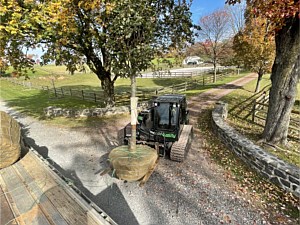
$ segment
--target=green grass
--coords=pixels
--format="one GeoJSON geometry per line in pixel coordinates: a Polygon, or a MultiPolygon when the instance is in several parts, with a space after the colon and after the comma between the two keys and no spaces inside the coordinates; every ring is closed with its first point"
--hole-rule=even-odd
{"type": "MultiPolygon", "coordinates": [[[[16,109],[29,115],[40,119],[44,119],[44,108],[51,106],[76,109],[102,107],[100,103],[87,102],[77,99],[65,97],[66,98],[54,98],[48,95],[48,92],[34,89],[27,89],[13,84],[2,79],[0,85],[1,90],[0,97],[6,101],[9,106],[16,108],[16,109]]],[[[56,88],[65,87],[76,89],[91,90],[97,91],[101,90],[100,86],[100,82],[95,74],[80,74],[78,73],[73,75],[67,74],[53,77],[53,74],[37,70],[37,73],[29,73],[29,81],[38,86],[49,86],[49,88],[53,87],[53,81],[56,88]]],[[[146,78],[137,78],[137,90],[152,91],[149,96],[154,95],[154,91],[158,88],[171,87],[169,86],[180,84],[191,81],[191,78],[156,78],[152,79],[146,78]]],[[[245,75],[245,74],[238,75],[230,75],[214,84],[210,84],[203,86],[199,83],[194,85],[192,90],[188,90],[185,94],[188,96],[196,95],[204,91],[218,86],[241,77],[245,75]]],[[[115,93],[126,92],[130,92],[130,79],[120,78],[115,82],[115,93]]],[[[52,71],[57,72],[66,71],[64,66],[56,67],[51,65],[45,67],[47,71],[52,71]]],[[[68,124],[71,120],[63,117],[59,123],[64,124],[68,124]]],[[[81,126],[81,120],[74,120],[72,123],[78,122],[79,126],[81,126]]],[[[21,77],[17,79],[24,82],[24,77],[21,77]]],[[[195,77],[192,79],[202,79],[201,77],[195,77]]],[[[57,119],[53,119],[53,123],[55,123],[57,119]]]]}
{"type": "MultiPolygon", "coordinates": [[[[72,87],[80,89],[95,90],[99,90],[101,85],[100,81],[95,74],[91,73],[75,73],[73,76],[67,73],[63,74],[66,68],[63,66],[56,67],[51,65],[41,67],[36,65],[36,73],[29,72],[28,75],[30,78],[28,81],[37,86],[47,86],[52,89],[54,83],[55,87],[72,87]],[[44,70],[50,71],[49,73],[44,70]]],[[[169,87],[173,85],[180,84],[190,80],[190,78],[171,78],[173,79],[165,78],[157,78],[153,79],[137,78],[137,85],[138,90],[149,90],[154,91],[156,88],[169,87]]],[[[118,78],[115,84],[115,91],[117,92],[130,91],[130,80],[123,78],[118,78]]],[[[204,87],[205,89],[213,87],[230,80],[236,79],[238,77],[236,76],[230,76],[221,81],[215,84],[204,87]]],[[[25,77],[21,77],[17,80],[23,81],[25,77]]],[[[199,77],[195,77],[195,79],[203,79],[199,77]]],[[[196,86],[195,89],[199,89],[196,86]]],[[[246,74],[242,74],[242,76],[246,74]]]]}
{"type": "Polygon", "coordinates": [[[177,60],[174,58],[163,58],[165,59],[160,58],[156,58],[151,61],[154,65],[158,65],[164,63],[166,61],[170,61],[168,62],[173,63],[177,60]]]}
{"type": "Polygon", "coordinates": [[[97,105],[93,103],[75,99],[67,98],[62,98],[58,99],[54,98],[49,98],[48,92],[39,90],[23,88],[22,86],[18,86],[4,80],[1,80],[0,85],[1,90],[0,95],[1,99],[5,100],[9,106],[13,107],[21,112],[37,118],[43,118],[43,109],[49,106],[53,106],[65,108],[72,108],[76,109],[96,107],[97,105]]]}

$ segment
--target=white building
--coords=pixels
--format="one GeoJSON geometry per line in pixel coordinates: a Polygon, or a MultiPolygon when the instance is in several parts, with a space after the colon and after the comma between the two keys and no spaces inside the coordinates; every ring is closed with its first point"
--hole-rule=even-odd
{"type": "Polygon", "coordinates": [[[183,61],[183,65],[198,65],[204,62],[201,61],[201,58],[197,56],[190,56],[186,57],[183,61]]]}

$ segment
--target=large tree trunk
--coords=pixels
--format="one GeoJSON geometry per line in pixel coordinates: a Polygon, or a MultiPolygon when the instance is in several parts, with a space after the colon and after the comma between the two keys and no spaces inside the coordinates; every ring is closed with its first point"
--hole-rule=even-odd
{"type": "Polygon", "coordinates": [[[271,77],[272,85],[270,92],[269,105],[265,128],[264,127],[263,138],[268,142],[276,144],[287,144],[287,137],[291,111],[294,104],[297,91],[297,83],[299,80],[299,61],[300,59],[299,54],[300,50],[299,35],[299,19],[297,14],[294,18],[287,18],[285,26],[277,32],[275,37],[276,47],[276,56],[274,64],[273,64],[271,77]]]}
{"type": "Polygon", "coordinates": [[[109,65],[107,61],[106,60],[106,52],[103,48],[101,51],[102,53],[102,57],[103,59],[101,61],[101,57],[97,57],[93,52],[91,49],[89,52],[89,54],[87,58],[89,68],[96,74],[98,78],[101,82],[101,86],[104,92],[104,103],[106,107],[111,107],[115,106],[115,105],[114,83],[117,78],[116,74],[112,80],[112,75],[109,69],[109,65]]]}
{"type": "Polygon", "coordinates": [[[105,77],[101,77],[101,86],[104,92],[104,99],[106,107],[111,107],[115,106],[115,102],[114,87],[114,81],[111,80],[110,77],[106,76],[105,77]]]}

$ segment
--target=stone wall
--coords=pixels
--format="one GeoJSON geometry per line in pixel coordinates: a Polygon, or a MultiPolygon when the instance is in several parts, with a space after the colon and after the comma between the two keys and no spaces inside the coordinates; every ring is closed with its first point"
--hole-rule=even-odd
{"type": "MultiPolygon", "coordinates": [[[[126,113],[129,113],[130,109],[130,107],[129,106],[125,106],[106,108],[102,108],[82,109],[65,109],[58,107],[50,106],[44,109],[44,113],[46,117],[61,117],[59,116],[66,117],[97,117],[114,115],[126,113]]],[[[139,103],[138,108],[138,110],[142,110],[147,108],[148,104],[149,103],[139,103]]]]}
{"type": "Polygon", "coordinates": [[[213,130],[226,146],[237,154],[243,161],[254,169],[258,172],[264,177],[276,185],[294,194],[295,196],[300,197],[300,171],[299,167],[293,165],[286,162],[267,152],[263,149],[252,142],[240,134],[225,122],[227,115],[227,104],[222,102],[218,102],[213,110],[212,115],[213,130]]]}

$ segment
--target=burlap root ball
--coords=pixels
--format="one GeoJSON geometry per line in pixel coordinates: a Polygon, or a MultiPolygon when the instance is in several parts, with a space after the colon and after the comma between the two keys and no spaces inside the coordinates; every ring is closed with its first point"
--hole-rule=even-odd
{"type": "Polygon", "coordinates": [[[144,177],[149,170],[155,163],[158,157],[156,150],[148,146],[144,145],[136,145],[136,151],[130,152],[127,145],[123,145],[116,148],[111,151],[109,155],[109,160],[115,172],[115,175],[120,179],[128,181],[136,181],[144,177]]]}
{"type": "Polygon", "coordinates": [[[20,157],[21,153],[21,142],[20,144],[21,137],[20,126],[16,120],[6,113],[2,111],[0,111],[0,169],[3,168],[7,167],[11,165],[17,161],[20,157]]]}

